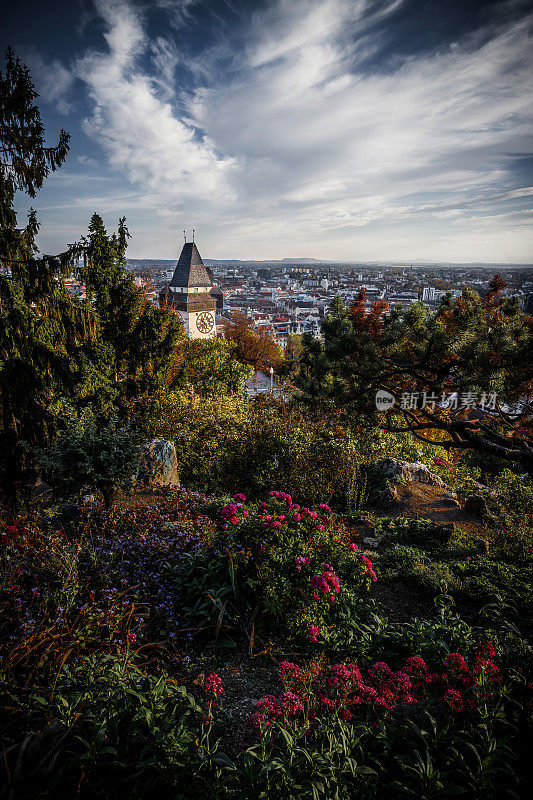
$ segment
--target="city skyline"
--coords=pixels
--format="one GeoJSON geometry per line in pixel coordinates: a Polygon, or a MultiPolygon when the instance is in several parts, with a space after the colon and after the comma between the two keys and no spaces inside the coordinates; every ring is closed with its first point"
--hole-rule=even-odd
{"type": "Polygon", "coordinates": [[[44,252],[58,252],[85,232],[91,214],[98,211],[111,229],[124,214],[133,237],[127,254],[132,258],[174,259],[181,249],[183,228],[193,229],[207,258],[257,260],[309,257],[334,262],[368,261],[526,263],[533,261],[533,238],[531,226],[533,110],[531,27],[533,16],[522,1],[469,3],[403,0],[284,0],[255,2],[182,0],[78,0],[74,3],[27,0],[6,12],[1,46],[10,45],[30,68],[50,144],[54,144],[61,126],[72,133],[71,150],[65,166],[51,176],[33,202],[17,197],[19,211],[35,206],[43,228],[38,242],[44,252]]]}

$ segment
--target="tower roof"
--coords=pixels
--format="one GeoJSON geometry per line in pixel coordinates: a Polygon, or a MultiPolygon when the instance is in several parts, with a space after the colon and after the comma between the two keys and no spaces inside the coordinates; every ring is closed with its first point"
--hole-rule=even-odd
{"type": "Polygon", "coordinates": [[[171,281],[169,287],[212,287],[212,274],[210,269],[204,265],[196,245],[194,242],[185,242],[171,281]]]}

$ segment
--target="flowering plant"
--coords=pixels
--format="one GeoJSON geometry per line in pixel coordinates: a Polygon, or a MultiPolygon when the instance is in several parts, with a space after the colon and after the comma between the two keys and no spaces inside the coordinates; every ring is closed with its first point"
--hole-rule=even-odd
{"type": "Polygon", "coordinates": [[[237,494],[220,509],[220,534],[217,541],[218,550],[228,552],[233,560],[243,566],[241,572],[247,574],[247,587],[253,591],[263,610],[274,617],[291,638],[295,636],[312,644],[326,642],[335,625],[336,611],[352,599],[353,594],[369,587],[376,578],[372,563],[368,557],[359,552],[357,544],[351,542],[348,532],[332,519],[330,507],[322,503],[313,508],[299,506],[287,492],[271,491],[267,499],[259,503],[247,504],[243,493],[237,494]]]}
{"type": "Polygon", "coordinates": [[[262,733],[278,725],[301,731],[313,730],[333,715],[347,722],[377,714],[387,720],[394,719],[398,706],[419,704],[430,699],[440,699],[448,713],[452,715],[477,709],[482,703],[493,702],[499,697],[501,684],[500,668],[494,663],[495,652],[492,643],[483,640],[478,646],[470,665],[460,653],[451,653],[443,659],[439,668],[432,671],[421,656],[413,656],[407,659],[402,669],[394,671],[386,662],[376,662],[363,672],[353,663],[324,666],[313,662],[302,667],[287,661],[281,662],[276,669],[285,689],[279,697],[268,695],[258,701],[257,710],[249,720],[262,733]]]}

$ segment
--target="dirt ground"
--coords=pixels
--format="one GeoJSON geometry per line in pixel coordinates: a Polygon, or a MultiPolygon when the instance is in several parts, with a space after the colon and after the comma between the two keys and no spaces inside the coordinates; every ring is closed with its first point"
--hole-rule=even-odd
{"type": "Polygon", "coordinates": [[[456,527],[461,529],[470,534],[484,538],[487,533],[486,527],[481,520],[456,505],[446,497],[449,491],[430,484],[410,483],[396,485],[400,502],[387,509],[376,510],[379,515],[394,517],[402,516],[411,519],[426,519],[438,524],[445,524],[454,523],[456,527]]]}

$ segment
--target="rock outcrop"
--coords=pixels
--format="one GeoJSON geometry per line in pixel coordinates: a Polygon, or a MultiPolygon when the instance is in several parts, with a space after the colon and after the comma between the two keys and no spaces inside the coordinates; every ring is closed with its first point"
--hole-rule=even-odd
{"type": "Polygon", "coordinates": [[[487,501],[482,495],[476,494],[471,494],[466,499],[464,505],[464,510],[478,517],[482,518],[488,511],[487,501]]]}
{"type": "Polygon", "coordinates": [[[140,463],[139,480],[150,486],[180,486],[177,464],[177,457],[174,443],[170,441],[159,439],[154,439],[145,444],[141,450],[140,463]]]}
{"type": "Polygon", "coordinates": [[[375,463],[375,468],[381,472],[384,476],[392,482],[422,483],[436,486],[442,488],[447,488],[446,484],[439,476],[431,472],[422,462],[409,462],[401,460],[391,459],[384,459],[375,463]]]}

